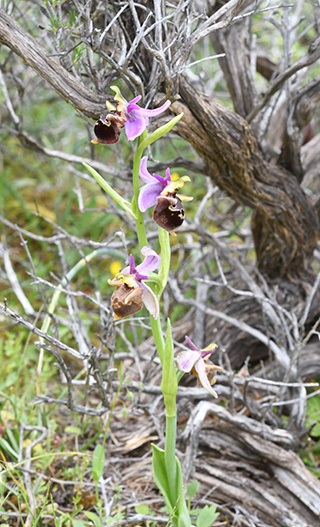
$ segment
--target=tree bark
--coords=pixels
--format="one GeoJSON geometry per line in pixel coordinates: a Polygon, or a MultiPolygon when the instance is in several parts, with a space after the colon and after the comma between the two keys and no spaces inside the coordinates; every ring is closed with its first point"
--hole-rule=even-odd
{"type": "Polygon", "coordinates": [[[224,107],[214,98],[197,92],[185,79],[181,77],[180,86],[181,102],[176,102],[172,109],[177,113],[184,112],[184,118],[179,123],[176,129],[180,136],[188,140],[206,163],[208,176],[222,189],[226,191],[235,201],[253,209],[252,229],[259,270],[267,277],[271,279],[285,278],[291,280],[304,275],[309,269],[309,261],[319,236],[319,225],[317,215],[297,181],[290,173],[281,167],[271,165],[265,161],[250,127],[246,121],[234,112],[224,107]]]}
{"type": "Polygon", "coordinates": [[[251,69],[248,38],[250,34],[249,28],[251,19],[247,19],[231,26],[229,28],[212,33],[211,39],[217,53],[226,55],[223,57],[219,58],[219,63],[224,75],[233,104],[236,112],[243,117],[247,115],[252,111],[257,100],[257,95],[251,69]]]}

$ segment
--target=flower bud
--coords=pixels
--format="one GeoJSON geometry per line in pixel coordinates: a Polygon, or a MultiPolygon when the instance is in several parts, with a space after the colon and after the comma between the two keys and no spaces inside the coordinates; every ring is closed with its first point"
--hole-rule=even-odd
{"type": "Polygon", "coordinates": [[[153,216],[154,221],[161,227],[167,231],[172,233],[179,228],[182,224],[184,220],[185,214],[183,206],[181,200],[176,196],[159,196],[157,199],[157,203],[154,209],[153,216]]]}

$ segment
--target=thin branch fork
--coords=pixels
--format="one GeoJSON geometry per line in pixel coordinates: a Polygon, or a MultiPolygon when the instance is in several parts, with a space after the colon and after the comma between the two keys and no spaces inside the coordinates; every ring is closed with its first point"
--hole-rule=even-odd
{"type": "Polygon", "coordinates": [[[57,339],[45,333],[39,329],[32,323],[24,319],[19,315],[18,315],[8,308],[6,305],[0,304],[0,314],[8,318],[21,325],[31,332],[49,342],[54,346],[62,350],[67,352],[71,355],[78,359],[83,360],[84,357],[76,350],[63,343],[57,339]]]}
{"type": "MultiPolygon", "coordinates": [[[[290,367],[290,359],[285,349],[279,346],[260,331],[250,326],[244,322],[228,315],[220,311],[215,310],[198,303],[192,299],[185,299],[179,288],[178,283],[175,279],[171,278],[170,281],[170,287],[179,304],[193,306],[204,313],[223,320],[228,323],[237,327],[241,330],[246,332],[261,341],[267,348],[269,347],[274,354],[279,364],[287,371],[290,367]]],[[[295,369],[294,366],[291,370],[291,374],[295,377],[295,369]]]]}
{"type": "Polygon", "coordinates": [[[285,81],[291,77],[300,70],[315,63],[320,57],[320,37],[311,44],[309,49],[309,53],[305,56],[299,59],[291,65],[283,72],[278,75],[275,80],[268,89],[262,99],[256,107],[252,109],[252,110],[247,117],[247,121],[250,122],[257,116],[260,111],[266,104],[270,99],[279,89],[283,85],[285,81]]]}
{"type": "Polygon", "coordinates": [[[19,56],[45,80],[49,83],[59,96],[85,115],[92,118],[96,118],[100,116],[105,106],[105,98],[97,94],[82,83],[67,71],[55,58],[51,57],[39,43],[15,21],[0,8],[0,43],[8,47],[19,56]]]}

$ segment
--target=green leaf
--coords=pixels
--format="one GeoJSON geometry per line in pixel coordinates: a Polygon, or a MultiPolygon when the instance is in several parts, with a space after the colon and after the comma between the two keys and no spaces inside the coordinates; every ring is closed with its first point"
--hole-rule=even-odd
{"type": "Polygon", "coordinates": [[[0,439],[0,445],[1,449],[5,451],[6,453],[11,455],[12,456],[16,459],[18,459],[18,454],[10,445],[5,439],[1,438],[0,439]]]}
{"type": "Polygon", "coordinates": [[[96,483],[98,482],[103,473],[105,460],[105,455],[103,446],[101,444],[97,444],[94,451],[93,455],[92,464],[92,474],[93,478],[96,483]]]}
{"type": "Polygon", "coordinates": [[[158,271],[158,275],[161,281],[161,285],[158,294],[159,294],[159,298],[167,284],[170,269],[171,255],[171,248],[169,238],[169,233],[164,229],[158,226],[158,232],[159,242],[161,249],[161,261],[160,266],[158,271]]]}
{"type": "Polygon", "coordinates": [[[160,276],[159,278],[159,275],[155,273],[151,272],[148,276],[147,284],[151,283],[155,283],[160,289],[162,286],[162,280],[160,276]]]}
{"type": "Polygon", "coordinates": [[[79,427],[73,426],[68,426],[65,428],[65,432],[69,434],[76,435],[80,435],[81,433],[81,429],[79,427]]]}
{"type": "Polygon", "coordinates": [[[163,136],[170,131],[177,122],[183,117],[183,113],[181,113],[173,118],[172,120],[157,129],[145,139],[143,141],[139,147],[142,151],[154,142],[163,136]]]}
{"type": "Polygon", "coordinates": [[[168,482],[168,478],[172,477],[171,474],[167,474],[165,462],[165,451],[154,445],[152,445],[153,453],[152,462],[153,476],[155,482],[162,494],[166,505],[171,516],[172,513],[175,516],[180,517],[183,511],[184,507],[183,483],[181,467],[178,459],[175,456],[176,464],[176,479],[174,489],[174,495],[171,495],[170,491],[170,487],[168,482]]]}
{"type": "Polygon", "coordinates": [[[153,515],[155,514],[154,511],[151,510],[147,504],[141,504],[135,506],[135,510],[137,514],[149,515],[153,515]]]}
{"type": "Polygon", "coordinates": [[[9,428],[6,428],[6,433],[8,437],[8,439],[13,449],[18,453],[19,451],[19,446],[17,443],[14,432],[9,428]]]}
{"type": "Polygon", "coordinates": [[[132,210],[131,204],[126,200],[112,188],[102,176],[94,169],[85,163],[82,163],[83,165],[97,181],[102,189],[121,207],[125,210],[136,220],[136,217],[132,210]]]}
{"type": "Polygon", "coordinates": [[[72,519],[71,521],[72,527],[88,527],[88,522],[83,520],[72,519]]]}
{"type": "Polygon", "coordinates": [[[90,511],[83,511],[83,512],[87,517],[87,518],[93,522],[95,527],[102,527],[102,522],[99,516],[96,514],[90,511]]]}
{"type": "Polygon", "coordinates": [[[196,522],[197,527],[211,527],[212,525],[219,515],[220,514],[216,512],[216,505],[211,505],[213,506],[205,506],[201,511],[197,519],[197,524],[196,522]]]}
{"type": "Polygon", "coordinates": [[[176,417],[176,406],[177,384],[177,380],[176,371],[174,365],[174,354],[171,327],[170,320],[168,317],[167,322],[167,329],[165,345],[165,349],[163,365],[163,372],[161,386],[161,390],[164,396],[165,401],[166,413],[166,417],[176,417]]]}
{"type": "Polygon", "coordinates": [[[199,486],[199,482],[195,480],[194,480],[188,484],[187,487],[187,496],[190,501],[196,494],[198,490],[199,486]]]}
{"type": "Polygon", "coordinates": [[[310,434],[312,437],[316,437],[320,436],[320,398],[318,397],[310,397],[307,402],[307,413],[306,426],[310,426],[312,423],[316,421],[317,423],[312,430],[310,434]]]}
{"type": "Polygon", "coordinates": [[[118,521],[121,521],[124,517],[124,513],[120,511],[113,516],[111,517],[110,515],[107,519],[107,525],[113,524],[114,523],[118,521]]]}

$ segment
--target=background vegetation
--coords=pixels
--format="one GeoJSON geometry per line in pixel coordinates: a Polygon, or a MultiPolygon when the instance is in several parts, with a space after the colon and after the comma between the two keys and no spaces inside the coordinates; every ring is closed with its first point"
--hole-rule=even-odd
{"type": "MultiPolygon", "coordinates": [[[[145,312],[115,325],[110,307],[111,286],[107,282],[125,264],[131,251],[137,257],[134,229],[129,217],[116,208],[81,164],[85,161],[97,170],[130,201],[133,147],[123,138],[114,146],[92,145],[94,119],[103,111],[105,99],[112,100],[110,85],[117,84],[128,100],[141,93],[143,106],[156,105],[170,96],[174,114],[184,109],[186,127],[160,141],[150,154],[152,170],[163,175],[167,166],[179,175],[189,175],[192,180],[185,192],[195,199],[186,205],[187,218],[177,237],[172,239],[173,267],[163,304],[164,315],[171,315],[178,352],[187,333],[202,347],[215,340],[219,345],[218,360],[224,370],[217,377],[218,404],[208,403],[202,389],[187,384],[180,390],[180,437],[185,473],[201,482],[197,496],[192,485],[188,490],[193,505],[219,503],[217,525],[294,526],[315,526],[319,513],[318,498],[320,415],[319,382],[319,266],[318,223],[312,230],[305,210],[295,213],[311,240],[294,231],[281,262],[260,258],[256,212],[266,211],[271,201],[257,203],[237,180],[228,182],[227,174],[241,172],[242,160],[235,169],[229,157],[247,122],[268,169],[287,171],[272,182],[274,195],[288,173],[298,184],[317,218],[319,183],[319,33],[320,5],[311,1],[284,3],[272,1],[170,2],[35,1],[1,0],[1,13],[17,23],[43,50],[47,57],[43,71],[26,56],[15,47],[15,27],[6,36],[4,17],[0,25],[0,135],[0,223],[0,348],[2,371],[0,378],[0,525],[42,526],[165,525],[168,519],[153,484],[150,469],[150,442],[162,441],[163,410],[158,385],[159,372],[145,312]],[[80,92],[78,104],[72,90],[59,91],[54,83],[60,77],[62,87],[71,74],[80,92]],[[251,75],[252,85],[245,85],[235,48],[243,53],[244,70],[251,75]],[[93,454],[96,445],[104,444],[105,460],[104,471],[93,454]],[[214,102],[219,102],[216,133],[210,129],[214,102]],[[214,147],[225,134],[229,139],[218,153],[214,147]],[[64,73],[50,70],[51,59],[57,61],[64,73]],[[296,236],[298,249],[291,259],[291,252],[296,236]],[[200,133],[208,129],[212,145],[200,133]],[[158,32],[172,37],[171,46],[158,32]],[[273,488],[272,500],[263,484],[273,488]],[[259,437],[267,450],[258,450],[259,437]],[[303,111],[294,113],[302,99],[303,111]],[[273,516],[274,503],[281,511],[273,516]],[[204,122],[201,109],[210,117],[204,122]],[[247,486],[247,497],[239,491],[247,486]]],[[[264,165],[243,171],[255,175],[249,186],[268,185],[264,165]]],[[[155,228],[150,217],[148,237],[156,250],[155,228]]],[[[271,224],[277,215],[268,211],[267,218],[271,224]]],[[[243,160],[251,157],[244,149],[243,160]]]]}

